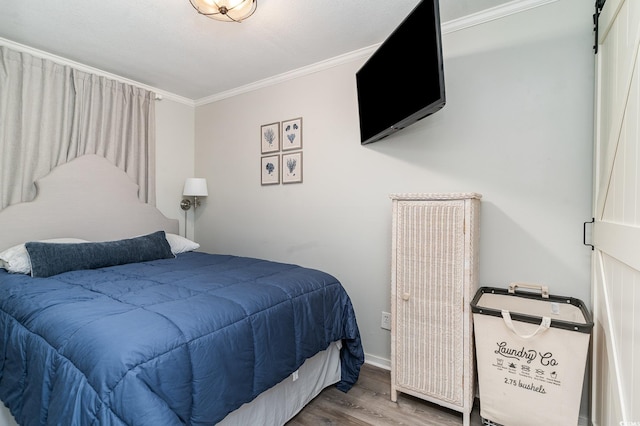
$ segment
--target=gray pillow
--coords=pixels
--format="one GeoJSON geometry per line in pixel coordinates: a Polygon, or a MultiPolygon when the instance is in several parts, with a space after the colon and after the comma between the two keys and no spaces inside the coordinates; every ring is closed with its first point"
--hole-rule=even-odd
{"type": "Polygon", "coordinates": [[[47,277],[69,271],[85,269],[93,269],[130,263],[141,262],[159,259],[175,258],[163,231],[158,231],[144,236],[114,241],[102,242],[92,242],[73,244],[59,244],[39,242],[29,242],[24,243],[31,261],[31,277],[47,277]]]}

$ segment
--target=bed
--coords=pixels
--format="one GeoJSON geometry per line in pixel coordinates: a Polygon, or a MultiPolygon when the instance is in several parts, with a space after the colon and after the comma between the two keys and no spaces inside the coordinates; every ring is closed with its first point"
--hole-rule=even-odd
{"type": "MultiPolygon", "coordinates": [[[[38,195],[34,201],[11,206],[0,212],[0,254],[8,251],[23,262],[26,251],[28,267],[13,258],[0,263],[0,398],[19,424],[147,425],[284,424],[325,387],[333,384],[346,393],[357,380],[364,356],[352,303],[339,281],[329,273],[300,266],[246,257],[198,252],[196,244],[177,235],[178,222],[164,217],[158,210],[137,200],[137,187],[125,174],[100,157],[89,155],[72,160],[38,181],[38,195]]],[[[0,417],[0,424],[14,421],[5,411],[0,417]]]]}

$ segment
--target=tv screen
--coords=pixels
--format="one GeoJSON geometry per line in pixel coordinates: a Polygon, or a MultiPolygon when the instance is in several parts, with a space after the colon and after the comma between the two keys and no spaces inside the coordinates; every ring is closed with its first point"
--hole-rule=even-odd
{"type": "Polygon", "coordinates": [[[356,73],[356,77],[361,143],[366,144],[377,141],[396,132],[441,109],[445,104],[444,70],[442,57],[440,21],[438,0],[422,0],[411,12],[356,73]]]}

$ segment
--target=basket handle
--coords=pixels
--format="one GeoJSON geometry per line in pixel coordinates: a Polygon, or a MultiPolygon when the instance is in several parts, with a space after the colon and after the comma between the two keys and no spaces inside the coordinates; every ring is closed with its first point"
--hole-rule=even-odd
{"type": "Polygon", "coordinates": [[[508,290],[509,294],[515,294],[517,288],[520,287],[526,288],[534,290],[539,290],[542,298],[549,299],[549,291],[547,286],[539,284],[532,284],[519,282],[515,282],[510,284],[508,290]]]}
{"type": "Polygon", "coordinates": [[[526,335],[521,334],[516,330],[508,310],[502,310],[502,316],[506,326],[516,335],[521,338],[525,339],[529,339],[549,329],[551,324],[551,317],[542,317],[542,321],[536,330],[532,334],[526,335]]]}

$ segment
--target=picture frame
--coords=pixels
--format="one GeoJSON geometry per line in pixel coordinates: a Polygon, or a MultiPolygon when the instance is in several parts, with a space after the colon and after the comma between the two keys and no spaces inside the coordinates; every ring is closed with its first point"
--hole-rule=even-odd
{"type": "Polygon", "coordinates": [[[302,148],[302,117],[298,117],[293,119],[282,122],[282,151],[296,150],[302,148]]]}
{"type": "Polygon", "coordinates": [[[301,183],[303,179],[303,170],[302,151],[295,152],[286,154],[282,154],[282,184],[297,183],[301,183]]]}
{"type": "Polygon", "coordinates": [[[260,127],[261,153],[263,154],[280,151],[280,122],[265,124],[260,127]]]}
{"type": "Polygon", "coordinates": [[[261,156],[261,185],[271,185],[280,183],[280,155],[261,156]]]}

